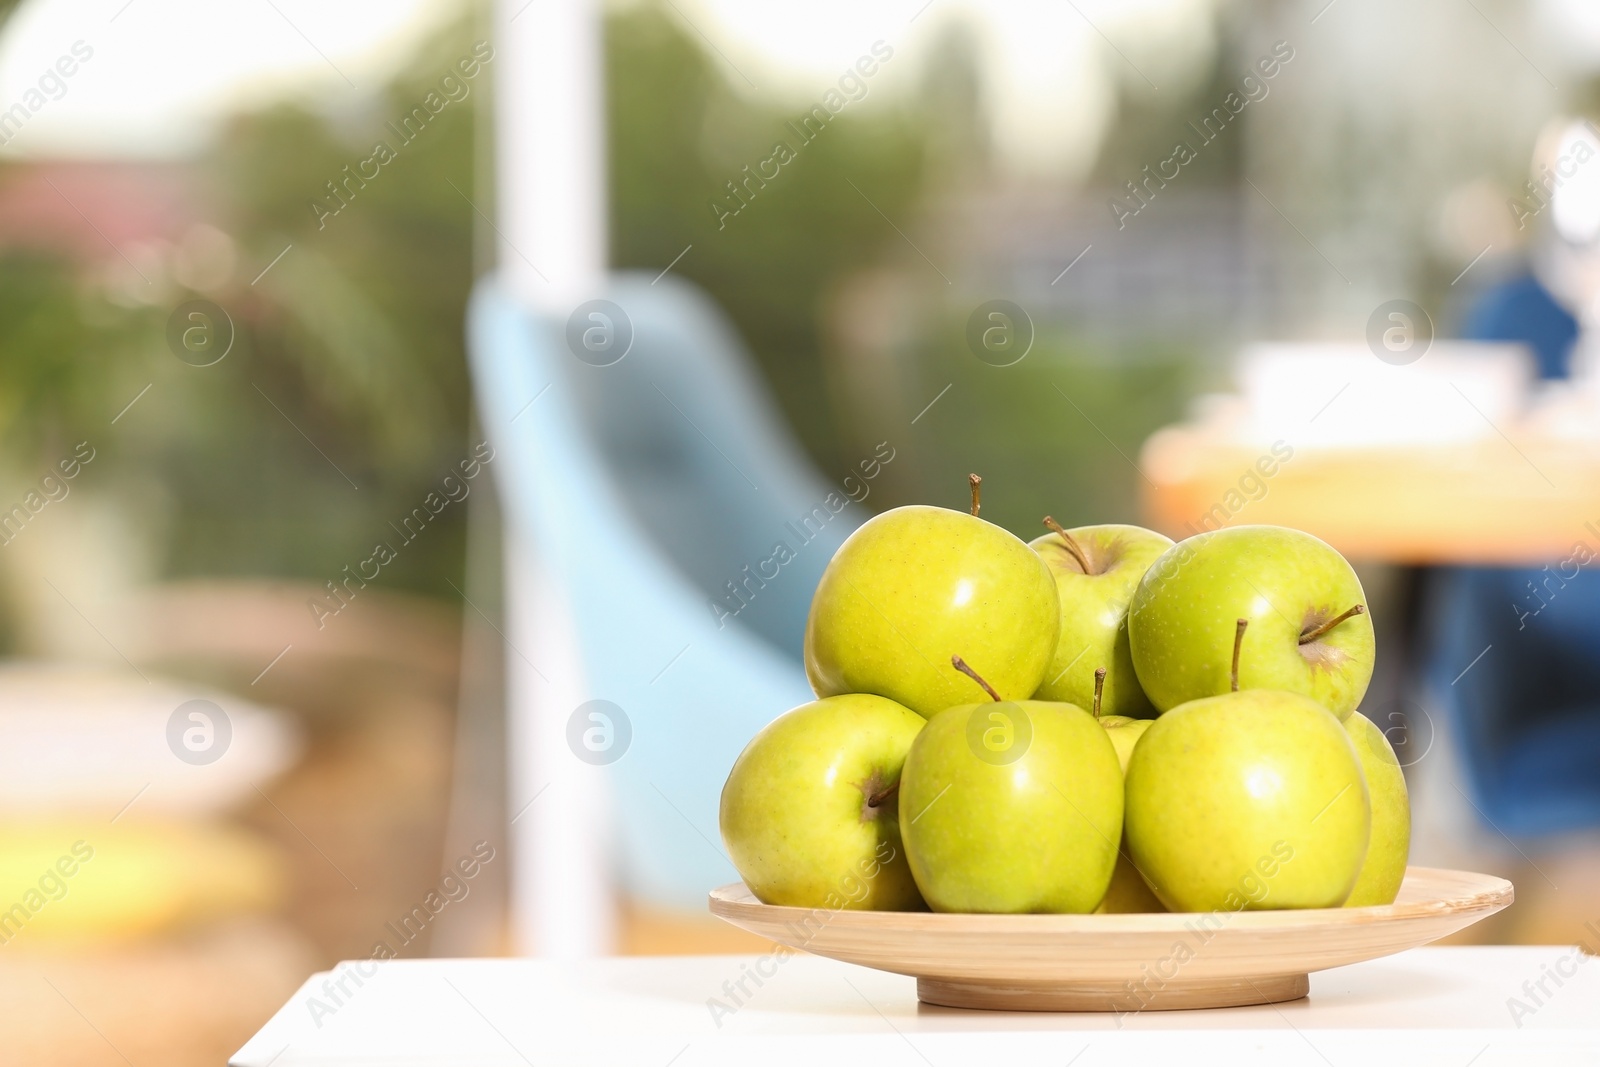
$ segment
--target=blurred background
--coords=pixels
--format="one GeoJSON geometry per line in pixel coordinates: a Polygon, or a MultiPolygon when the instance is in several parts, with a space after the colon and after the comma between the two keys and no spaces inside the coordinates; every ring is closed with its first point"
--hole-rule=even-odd
{"type": "MultiPolygon", "coordinates": [[[[849,525],[900,503],[964,504],[968,471],[984,474],[984,515],[1030,540],[1046,511],[1068,524],[1138,521],[1177,536],[1230,523],[1279,521],[1318,533],[1353,558],[1373,600],[1381,668],[1365,707],[1401,750],[1418,808],[1413,860],[1512,876],[1519,904],[1470,932],[1478,940],[1600,944],[1600,877],[1600,595],[1586,566],[1600,551],[1600,420],[1587,339],[1600,260],[1600,133],[1600,15],[1578,0],[1420,0],[1400,8],[1358,0],[817,3],[641,0],[605,6],[602,53],[609,266],[710,298],[785,462],[852,497],[849,525]],[[885,441],[892,452],[863,498],[848,481],[885,441]]],[[[471,295],[505,248],[496,210],[496,27],[487,4],[24,0],[0,4],[0,670],[0,958],[17,1062],[198,1064],[222,1061],[313,971],[352,957],[536,952],[519,930],[515,823],[536,794],[507,769],[507,668],[561,651],[521,644],[508,618],[507,484],[504,434],[475,415],[466,326],[471,295]]],[[[622,856],[608,944],[619,952],[740,951],[751,943],[630,870],[622,856]]],[[[691,563],[668,544],[710,625],[751,554],[691,563]]],[[[794,610],[736,621],[764,639],[796,631],[794,610]]],[[[715,686],[715,663],[679,668],[715,686]]],[[[642,746],[650,715],[630,706],[642,746]]]]}

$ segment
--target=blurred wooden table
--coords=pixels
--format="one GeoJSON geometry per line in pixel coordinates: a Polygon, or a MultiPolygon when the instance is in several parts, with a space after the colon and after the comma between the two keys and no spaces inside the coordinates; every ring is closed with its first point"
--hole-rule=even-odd
{"type": "Polygon", "coordinates": [[[1569,558],[1580,540],[1600,557],[1600,451],[1593,443],[1493,437],[1462,446],[1296,449],[1288,460],[1276,462],[1266,446],[1228,441],[1200,428],[1183,426],[1161,430],[1145,444],[1140,463],[1146,519],[1174,539],[1223,525],[1270,524],[1294,527],[1317,535],[1351,558],[1413,565],[1450,564],[1540,565],[1569,558]]]}

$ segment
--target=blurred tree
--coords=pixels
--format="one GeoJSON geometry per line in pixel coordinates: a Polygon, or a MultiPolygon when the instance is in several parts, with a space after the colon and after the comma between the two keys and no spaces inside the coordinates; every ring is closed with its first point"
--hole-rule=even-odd
{"type": "MultiPolygon", "coordinates": [[[[926,124],[917,113],[861,102],[852,103],[804,145],[786,123],[799,124],[810,103],[786,108],[760,103],[740,89],[662,7],[650,3],[615,13],[608,22],[607,45],[610,167],[612,176],[612,256],[615,267],[662,269],[692,244],[673,270],[703,286],[736,323],[804,446],[824,469],[842,472],[854,458],[837,455],[839,436],[824,378],[820,316],[824,291],[841,272],[877,259],[885,243],[900,240],[884,217],[908,221],[925,176],[926,124]],[[797,152],[736,216],[718,217],[736,202],[728,189],[771,157],[779,141],[797,152]]],[[[815,87],[818,103],[832,84],[815,87]]]]}
{"type": "MultiPolygon", "coordinates": [[[[149,526],[163,537],[164,571],[171,575],[277,575],[323,582],[368,555],[466,453],[469,396],[462,324],[473,275],[475,116],[492,80],[492,61],[410,141],[394,131],[484,34],[466,17],[423,47],[391,84],[368,100],[345,102],[337,118],[288,104],[235,118],[199,162],[214,223],[230,234],[241,259],[231,278],[198,294],[174,288],[170,270],[158,282],[167,294],[155,303],[131,308],[81,266],[17,252],[0,259],[0,442],[19,473],[152,386],[106,440],[100,467],[134,507],[161,513],[149,526]],[[187,367],[166,349],[166,316],[178,303],[200,296],[224,308],[237,331],[229,356],[210,368],[187,367]],[[395,152],[373,178],[349,177],[380,140],[395,152]]],[[[734,319],[808,447],[827,466],[834,440],[819,358],[819,297],[834,274],[896,237],[877,211],[904,218],[920,185],[922,142],[913,118],[883,107],[838,115],[738,217],[720,221],[711,206],[745,165],[766,159],[803,109],[760,105],[741,95],[660,6],[648,5],[614,13],[607,25],[614,264],[660,271],[692,243],[675,270],[703,285],[734,319]]],[[[446,597],[461,565],[464,508],[450,507],[384,573],[384,584],[446,597]]]]}
{"type": "MultiPolygon", "coordinates": [[[[369,554],[466,453],[470,398],[461,325],[473,276],[475,114],[490,86],[493,62],[404,145],[388,125],[411,113],[482,33],[465,19],[424,47],[389,87],[336,118],[287,105],[236,119],[200,163],[219,224],[241,251],[234,277],[200,294],[174,292],[160,304],[129,309],[75,266],[12,252],[0,262],[0,442],[19,471],[123,407],[148,382],[152,389],[106,439],[103,476],[135,505],[163,511],[165,573],[173,575],[277,575],[323,582],[369,554]],[[238,331],[232,352],[212,368],[187,367],[166,349],[165,319],[175,304],[198,294],[224,307],[238,331]],[[375,176],[350,184],[337,215],[327,183],[342,183],[381,139],[395,150],[375,176]]],[[[776,104],[748,94],[663,5],[643,4],[612,12],[606,28],[612,259],[617,268],[672,269],[702,286],[732,317],[801,440],[824,469],[841,475],[849,460],[824,377],[823,295],[860,270],[910,257],[894,227],[914,232],[930,177],[984,157],[977,62],[957,29],[935,37],[937,62],[921,76],[926,100],[893,103],[868,78],[866,101],[853,102],[803,145],[792,131],[810,103],[776,104]],[[733,216],[728,185],[773,156],[778,141],[795,153],[733,216]]],[[[957,382],[951,397],[904,438],[929,475],[905,486],[927,500],[959,495],[966,470],[993,469],[992,515],[1026,532],[1041,504],[1083,519],[1136,516],[1137,476],[1126,460],[1147,431],[1174,415],[1185,389],[1178,356],[1141,359],[1131,370],[1064,337],[1044,337],[1026,365],[1001,371],[974,363],[962,342],[964,317],[943,321],[944,288],[936,282],[910,359],[930,378],[957,382]],[[1052,386],[1064,388],[1084,412],[1074,412],[1052,386]]],[[[449,598],[462,562],[464,508],[451,506],[383,572],[385,585],[449,598]]]]}
{"type": "Polygon", "coordinates": [[[932,38],[921,73],[918,101],[923,112],[939,119],[928,124],[930,168],[944,186],[959,186],[987,173],[992,163],[993,147],[984,112],[985,98],[977,31],[967,16],[946,17],[932,38]]]}
{"type": "Polygon", "coordinates": [[[62,258],[31,249],[17,248],[0,253],[0,350],[7,357],[0,361],[0,443],[7,475],[27,477],[32,468],[70,450],[86,426],[103,422],[101,401],[128,341],[124,323],[93,314],[89,306],[98,299],[80,283],[78,267],[62,258]]]}
{"type": "MultiPolygon", "coordinates": [[[[1207,143],[1188,123],[1198,124],[1232,92],[1236,92],[1257,56],[1245,54],[1241,46],[1241,35],[1234,27],[1241,17],[1236,9],[1222,8],[1216,16],[1221,28],[1218,35],[1220,45],[1212,54],[1206,75],[1174,91],[1151,92],[1143,83],[1125,80],[1117,84],[1117,116],[1108,126],[1090,177],[1090,185],[1107,185],[1119,190],[1126,181],[1140,179],[1143,167],[1169,159],[1178,143],[1186,143],[1198,154],[1181,169],[1185,188],[1238,185],[1247,142],[1242,129],[1226,128],[1207,143]]],[[[1252,106],[1247,105],[1240,116],[1247,122],[1253,117],[1252,106]]],[[[1270,97],[1272,84],[1265,86],[1270,97]]]]}
{"type": "MultiPolygon", "coordinates": [[[[1058,329],[1043,330],[1026,359],[1011,367],[993,367],[975,360],[966,346],[963,319],[952,318],[934,338],[926,369],[927,383],[950,382],[950,393],[918,424],[930,438],[924,448],[921,501],[964,509],[967,473],[984,473],[983,516],[1028,540],[1045,532],[1040,519],[1047,512],[1068,526],[1102,522],[1141,522],[1143,478],[1137,464],[1142,443],[1156,430],[1179,419],[1194,388],[1197,368],[1191,350],[1142,344],[1137,352],[1107,350],[1058,329]]],[[[924,392],[931,397],[940,387],[934,383],[924,392]]]]}
{"type": "MultiPolygon", "coordinates": [[[[469,451],[462,319],[472,280],[472,207],[458,190],[471,189],[473,108],[490,75],[480,72],[467,97],[431,116],[412,142],[403,144],[387,124],[410,114],[471,46],[464,24],[426,50],[354,121],[337,131],[321,117],[290,107],[241,117],[225,131],[206,164],[247,264],[227,290],[207,295],[228,310],[239,330],[238,352],[211,369],[209,381],[191,376],[187,418],[160,436],[161,467],[172,481],[176,510],[168,566],[176,574],[271,573],[326,580],[370,553],[378,541],[401,545],[393,529],[469,451]],[[395,156],[368,179],[349,177],[382,140],[395,156]],[[288,246],[289,250],[257,283],[248,280],[288,246]],[[330,193],[328,182],[338,183],[346,204],[330,193]]],[[[384,572],[385,582],[447,597],[461,563],[464,509],[451,505],[384,572]]]]}

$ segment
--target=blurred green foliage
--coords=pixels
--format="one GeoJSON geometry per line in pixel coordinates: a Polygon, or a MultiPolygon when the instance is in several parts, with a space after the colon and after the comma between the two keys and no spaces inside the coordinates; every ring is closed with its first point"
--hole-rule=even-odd
{"type": "Polygon", "coordinates": [[[1149,89],[1139,78],[1129,77],[1117,88],[1117,120],[1111,124],[1094,163],[1092,181],[1120,192],[1125,182],[1144,180],[1143,167],[1155,167],[1173,155],[1176,144],[1185,143],[1198,154],[1181,170],[1183,187],[1237,186],[1244,169],[1247,136],[1238,122],[1210,135],[1209,142],[1196,131],[1229,94],[1239,92],[1242,78],[1249,72],[1270,97],[1274,82],[1262,80],[1251,67],[1262,56],[1243,53],[1237,45],[1244,35],[1235,25],[1242,17],[1239,11],[1224,9],[1217,14],[1225,29],[1219,34],[1222,44],[1205,77],[1175,90],[1170,86],[1160,93],[1149,89]]]}
{"type": "Polygon", "coordinates": [[[983,474],[983,516],[1029,541],[1045,532],[1040,519],[1048,513],[1068,527],[1101,522],[1141,523],[1139,449],[1152,432],[1178,419],[1193,389],[1195,364],[1188,349],[1142,346],[1136,355],[1091,347],[1069,334],[1043,331],[1026,358],[1012,367],[994,367],[976,360],[965,345],[964,324],[952,317],[935,336],[940,339],[926,361],[927,396],[931,397],[948,381],[951,391],[917,423],[920,470],[917,482],[922,501],[960,509],[967,507],[967,474],[983,474]]]}
{"type": "MultiPolygon", "coordinates": [[[[493,203],[475,182],[477,115],[493,77],[492,63],[409,144],[385,126],[409,113],[485,32],[466,19],[426,47],[363,113],[335,120],[294,105],[236,118],[200,163],[213,222],[235,239],[241,261],[227,285],[196,295],[163,280],[164,297],[144,307],[116,306],[68,263],[12,254],[0,256],[1,413],[12,464],[22,470],[53,455],[54,442],[106,423],[147,382],[152,388],[105,439],[102,480],[133,479],[159,517],[165,572],[173,576],[267,574],[326,581],[390,536],[389,524],[414,508],[469,447],[463,319],[473,277],[474,206],[492,215],[493,203]],[[168,352],[163,331],[169,309],[198,295],[218,303],[232,319],[237,335],[227,359],[206,369],[186,366],[168,352]],[[312,201],[336,205],[325,184],[341,181],[381,138],[397,152],[337,215],[319,218],[312,201]],[[287,247],[289,251],[256,283],[251,280],[287,247]]],[[[845,264],[871,258],[890,231],[861,193],[892,214],[909,213],[920,175],[919,142],[910,122],[890,111],[870,119],[842,115],[781,174],[756,205],[721,232],[708,203],[743,164],[766,158],[789,113],[741,96],[665,10],[647,4],[612,15],[607,34],[615,266],[659,270],[694,243],[676,269],[705,287],[733,316],[808,445],[825,455],[833,437],[820,363],[816,312],[822,290],[845,264]]],[[[384,574],[396,586],[448,597],[462,561],[464,508],[451,507],[384,574]]]]}
{"type": "MultiPolygon", "coordinates": [[[[116,303],[82,266],[14,251],[0,254],[0,435],[10,470],[24,472],[92,431],[106,458],[93,468],[97,484],[153,515],[167,575],[272,575],[324,582],[371,552],[472,446],[462,320],[475,271],[474,234],[494,205],[475,177],[488,157],[479,141],[493,64],[403,147],[385,125],[408,113],[485,31],[467,18],[418,53],[404,73],[359,112],[330,116],[289,105],[237,118],[197,165],[207,192],[205,217],[234,238],[240,261],[226,284],[196,295],[165,278],[163,297],[138,308],[116,303]],[[169,352],[164,335],[169,311],[199,294],[224,307],[238,332],[229,357],[209,368],[188,367],[169,352]],[[331,218],[311,207],[382,139],[398,153],[331,218]],[[108,422],[147,382],[152,388],[113,429],[108,422]]],[[[848,106],[736,216],[720,220],[712,205],[746,166],[768,158],[806,107],[748,91],[666,6],[642,3],[610,15],[606,42],[613,265],[659,272],[688,248],[673,270],[707,290],[734,320],[803,444],[825,470],[843,473],[854,427],[842,426],[828,384],[823,302],[844,275],[911,256],[894,226],[912,230],[928,192],[981,169],[985,158],[973,52],[958,28],[941,37],[919,98],[888,102],[868,78],[868,100],[848,106]]],[[[1025,534],[1047,507],[1065,522],[1136,518],[1138,476],[1129,463],[1146,433],[1175,415],[1187,388],[1182,353],[1148,353],[1122,364],[1116,352],[1086,351],[1068,335],[1043,336],[1025,364],[1000,370],[977,362],[962,344],[965,307],[936,314],[906,358],[928,382],[955,381],[951,397],[904,438],[915,476],[899,492],[962,507],[967,470],[989,473],[986,514],[1025,534]]],[[[465,507],[452,506],[384,572],[384,585],[450,598],[463,562],[465,507]]]]}
{"type": "MultiPolygon", "coordinates": [[[[377,100],[364,120],[335,126],[320,116],[290,106],[238,118],[196,166],[207,194],[204,219],[232,236],[239,254],[232,277],[203,293],[188,292],[172,279],[175,249],[142,269],[150,285],[129,287],[146,305],[130,307],[102,282],[106,271],[17,251],[0,256],[0,401],[7,467],[16,477],[53,460],[62,440],[92,439],[101,454],[89,485],[122,499],[157,540],[162,571],[169,575],[275,575],[327,582],[383,540],[399,543],[391,529],[469,452],[462,319],[472,280],[472,207],[457,189],[471,190],[475,105],[489,79],[481,74],[467,100],[447,107],[333,218],[318,221],[312,199],[333,202],[324,185],[370,153],[376,138],[399,142],[382,124],[409,111],[465,49],[463,30],[424,55],[377,100]],[[213,301],[227,312],[236,334],[226,359],[203,369],[180,362],[167,347],[166,319],[175,306],[195,297],[213,301]],[[109,421],[147,384],[151,387],[112,428],[109,421]]],[[[385,582],[447,597],[462,560],[464,508],[450,507],[385,572],[385,582]]]]}
{"type": "MultiPolygon", "coordinates": [[[[924,181],[926,132],[936,117],[891,107],[874,107],[872,79],[862,100],[851,104],[804,145],[785,123],[799,124],[807,105],[776,106],[751,93],[661,8],[643,5],[611,19],[607,42],[610,154],[613,187],[612,256],[616,267],[660,269],[693,244],[673,270],[703,286],[731,316],[808,451],[826,466],[846,466],[823,373],[820,309],[824,291],[842,272],[878,260],[884,243],[900,240],[884,218],[907,220],[924,181]],[[712,203],[734,204],[726,185],[770,157],[779,141],[799,152],[736,216],[720,219],[712,203]]],[[[815,93],[818,102],[830,85],[821,85],[815,93]]],[[[863,56],[873,42],[861,42],[863,56]]]]}
{"type": "Polygon", "coordinates": [[[28,477],[32,467],[70,449],[85,427],[105,423],[100,407],[126,337],[124,324],[94,314],[95,297],[77,282],[74,266],[61,257],[28,248],[14,248],[0,255],[0,395],[0,447],[13,474],[28,477]]]}
{"type": "MultiPolygon", "coordinates": [[[[408,514],[469,449],[462,321],[472,278],[472,207],[458,190],[470,190],[473,165],[472,105],[488,81],[480,74],[473,95],[433,116],[416,140],[402,147],[384,123],[410,110],[464,46],[422,60],[388,90],[368,122],[340,134],[316,117],[289,108],[247,117],[230,127],[212,156],[212,185],[228,198],[227,227],[248,251],[235,293],[216,297],[241,326],[242,358],[219,363],[216,402],[227,410],[208,420],[208,448],[198,453],[185,442],[170,441],[165,464],[188,490],[180,499],[171,560],[175,573],[262,572],[325,580],[393,535],[388,523],[408,514]],[[319,220],[311,202],[338,206],[324,186],[367,157],[380,139],[397,148],[397,158],[352,192],[339,215],[319,220]],[[283,259],[253,286],[245,282],[291,244],[283,259]]],[[[406,547],[392,577],[399,585],[451,596],[446,579],[459,571],[464,511],[449,507],[416,544],[406,547]]]]}

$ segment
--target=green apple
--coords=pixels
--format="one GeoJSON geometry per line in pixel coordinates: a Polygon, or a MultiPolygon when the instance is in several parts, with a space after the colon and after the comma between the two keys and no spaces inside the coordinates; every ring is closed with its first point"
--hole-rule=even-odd
{"type": "Polygon", "coordinates": [[[1034,699],[1089,705],[1095,668],[1107,668],[1103,701],[1104,714],[1146,718],[1154,718],[1155,710],[1139,685],[1130,652],[1127,629],[1127,608],[1134,591],[1149,566],[1174,544],[1169,537],[1132,525],[1099,525],[1063,530],[1048,517],[1044,521],[1054,531],[1029,543],[1044,560],[1053,575],[1059,600],[1060,630],[1054,655],[1034,699]]]}
{"type": "MultiPolygon", "coordinates": [[[[1117,862],[1106,894],[1095,913],[1146,913],[1167,911],[1134,866],[1128,853],[1124,831],[1117,862]]],[[[1103,716],[1098,719],[1111,740],[1125,775],[1135,745],[1151,724],[1152,720],[1115,716],[1103,716]]]]}
{"type": "Polygon", "coordinates": [[[1131,914],[1160,913],[1168,910],[1150,888],[1147,882],[1139,873],[1123,845],[1119,853],[1109,886],[1101,902],[1095,909],[1095,914],[1131,914]]]}
{"type": "Polygon", "coordinates": [[[902,835],[913,874],[925,900],[935,911],[999,913],[1090,913],[1106,894],[1115,864],[1122,819],[1122,780],[1117,757],[1107,733],[1088,712],[1072,705],[1028,700],[959,705],[935,714],[912,744],[902,772],[899,809],[902,835]]]}
{"type": "Polygon", "coordinates": [[[1132,718],[1124,716],[1103,716],[1099,720],[1112,742],[1122,769],[1125,773],[1134,748],[1153,720],[1132,718]]]}
{"type": "Polygon", "coordinates": [[[1367,852],[1372,820],[1370,802],[1356,749],[1338,719],[1322,706],[1301,694],[1256,689],[1199,699],[1168,710],[1147,729],[1133,751],[1126,778],[1126,837],[1131,858],[1162,902],[1173,911],[1203,911],[1339,907],[1349,897],[1367,852]]]}
{"type": "Polygon", "coordinates": [[[901,705],[874,695],[846,695],[815,701],[787,712],[763,728],[739,755],[722,790],[719,823],[730,859],[751,892],[763,903],[828,909],[919,910],[923,907],[904,855],[897,816],[896,788],[908,749],[927,720],[901,705]]]}
{"type": "Polygon", "coordinates": [[[1240,526],[1203,533],[1176,544],[1149,567],[1132,597],[1128,619],[1130,648],[1139,683],[1156,708],[1163,712],[1189,701],[1228,692],[1231,654],[1237,618],[1248,619],[1250,631],[1237,664],[1240,688],[1296,692],[1311,698],[1343,720],[1358,706],[1372,675],[1375,641],[1362,587],[1352,568],[1336,550],[1307,533],[1273,526],[1240,526]]]}
{"type": "Polygon", "coordinates": [[[819,696],[866,692],[890,698],[928,717],[949,706],[984,699],[981,689],[949,667],[952,654],[964,655],[1005,699],[1028,698],[1039,685],[1058,641],[1059,614],[1054,581],[1042,558],[1009,532],[974,516],[936,507],[907,506],[877,515],[849,536],[827,566],[815,593],[805,631],[804,658],[808,680],[819,696]]]}
{"type": "Polygon", "coordinates": [[[1410,808],[1404,773],[1391,746],[1382,731],[1361,713],[1352,713],[1344,724],[1354,744],[1364,772],[1372,807],[1372,833],[1366,859],[1345,907],[1392,904],[1397,896],[1406,871],[1410,839],[1410,808]]]}

